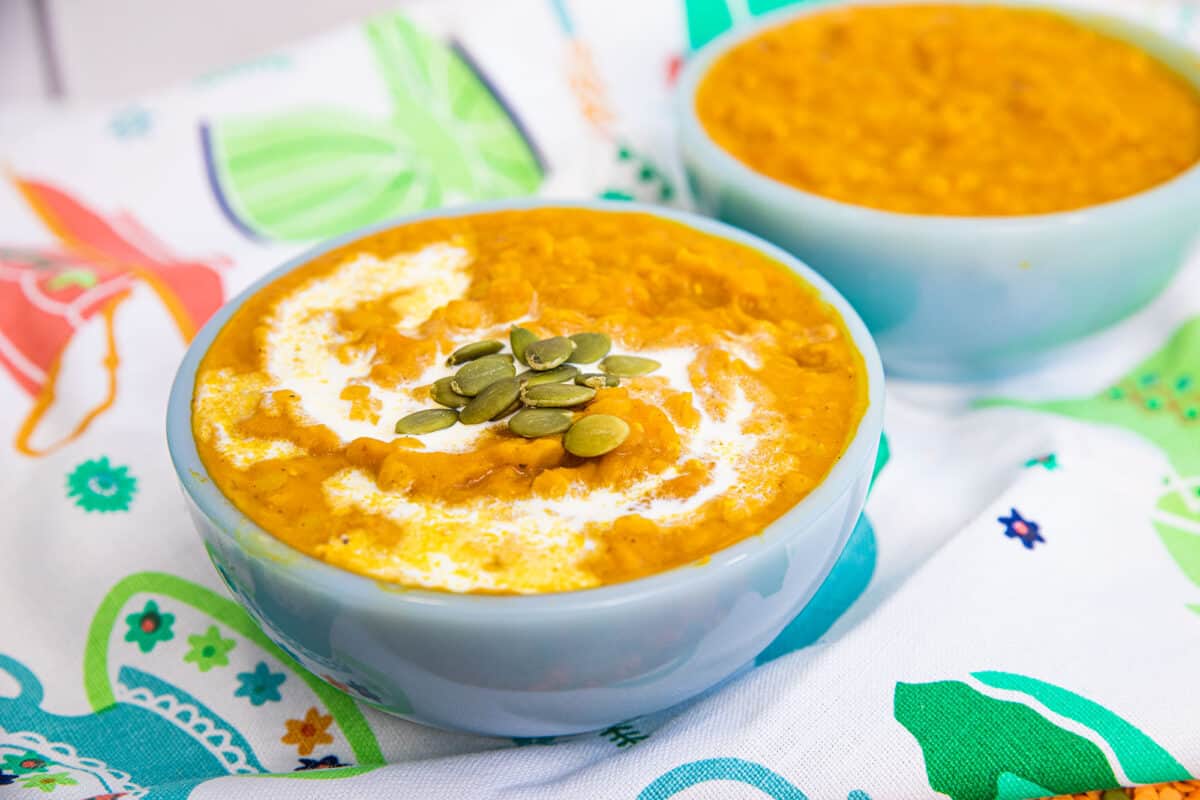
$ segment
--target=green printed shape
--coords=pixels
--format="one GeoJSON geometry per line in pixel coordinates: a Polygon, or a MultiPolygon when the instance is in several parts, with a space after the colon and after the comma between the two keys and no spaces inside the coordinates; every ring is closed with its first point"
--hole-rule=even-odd
{"type": "Polygon", "coordinates": [[[1157,783],[1188,780],[1192,777],[1185,768],[1163,748],[1141,731],[1101,705],[1060,687],[1018,674],[993,671],[971,673],[980,682],[999,689],[1018,691],[1033,697],[1052,712],[1082,724],[1093,730],[1110,745],[1127,777],[1134,783],[1157,783]]]}
{"type": "Polygon", "coordinates": [[[1028,798],[1042,798],[1049,797],[1053,792],[1032,782],[1008,772],[1003,772],[997,782],[997,800],[1024,800],[1028,798]]]}
{"type": "MultiPolygon", "coordinates": [[[[930,787],[957,800],[1000,800],[1003,796],[1000,780],[1005,773],[1036,785],[1040,794],[1068,794],[1115,786],[1118,782],[1101,749],[1085,738],[1059,728],[1025,705],[991,698],[956,680],[917,684],[897,683],[894,698],[894,716],[917,740],[923,750],[930,787]]],[[[1014,785],[1010,777],[1004,785],[1010,789],[1014,785]]]]}
{"type": "Polygon", "coordinates": [[[369,773],[387,765],[380,763],[364,766],[360,765],[323,769],[306,770],[288,773],[264,773],[244,775],[238,777],[297,780],[323,780],[349,778],[369,773]]]}
{"type": "Polygon", "coordinates": [[[733,27],[733,18],[727,2],[723,0],[685,0],[685,14],[689,47],[693,51],[699,49],[712,40],[733,27]]]}
{"type": "Polygon", "coordinates": [[[143,572],[128,576],[116,584],[101,602],[89,628],[84,657],[84,687],[93,711],[101,711],[117,704],[108,670],[110,640],[121,611],[133,595],[142,592],[169,597],[198,609],[213,619],[255,643],[284,664],[290,665],[298,677],[318,696],[345,736],[359,765],[384,764],[384,759],[377,740],[361,711],[352,699],[310,673],[281,650],[257,627],[247,613],[234,602],[190,581],[165,573],[143,572]]]}
{"type": "Polygon", "coordinates": [[[57,291],[73,287],[77,287],[83,290],[92,289],[98,282],[98,278],[93,270],[85,268],[64,269],[46,282],[47,288],[53,291],[57,291]]]}
{"type": "Polygon", "coordinates": [[[752,15],[756,16],[794,5],[804,2],[804,0],[747,0],[747,6],[752,15]]]}
{"type": "Polygon", "coordinates": [[[515,119],[461,52],[422,33],[400,15],[387,15],[368,22],[364,31],[391,100],[391,115],[378,118],[339,108],[308,108],[264,116],[219,120],[203,130],[210,177],[222,208],[240,228],[271,239],[300,240],[329,237],[394,216],[456,202],[531,194],[542,180],[542,166],[515,119]]]}
{"type": "Polygon", "coordinates": [[[1200,487],[1200,475],[1184,482],[1183,491],[1174,490],[1164,493],[1157,503],[1154,518],[1154,524],[1166,549],[1187,577],[1196,585],[1200,585],[1200,514],[1190,509],[1185,500],[1185,494],[1195,498],[1200,487]]]}
{"type": "Polygon", "coordinates": [[[684,0],[684,6],[689,48],[694,51],[699,49],[715,38],[729,30],[748,21],[743,18],[746,12],[753,17],[814,0],[684,0]]]}
{"type": "Polygon", "coordinates": [[[676,197],[676,190],[672,182],[664,170],[658,167],[650,157],[636,151],[630,144],[622,142],[616,145],[615,159],[619,168],[609,185],[597,196],[601,199],[666,203],[676,197]]]}
{"type": "MultiPolygon", "coordinates": [[[[1141,436],[1162,450],[1194,499],[1200,489],[1200,317],[1194,317],[1180,326],[1163,347],[1109,387],[1091,396],[1038,402],[999,398],[982,401],[980,407],[1008,406],[1058,414],[1085,422],[1119,427],[1141,436]]],[[[1155,515],[1155,527],[1170,555],[1193,583],[1200,586],[1200,513],[1187,508],[1177,491],[1173,489],[1160,497],[1155,515]]]]}
{"type": "Polygon", "coordinates": [[[1182,475],[1200,475],[1200,419],[1188,416],[1188,410],[1200,406],[1200,317],[1195,317],[1180,326],[1164,346],[1108,388],[1088,397],[1037,402],[998,398],[981,401],[980,407],[1008,406],[1061,414],[1081,421],[1120,427],[1142,436],[1164,451],[1176,471],[1182,475]]]}
{"type": "Polygon", "coordinates": [[[129,474],[128,467],[112,465],[107,456],[94,460],[87,460],[77,465],[67,477],[67,494],[77,506],[88,512],[99,512],[103,513],[129,510],[137,490],[137,479],[129,474]]]}

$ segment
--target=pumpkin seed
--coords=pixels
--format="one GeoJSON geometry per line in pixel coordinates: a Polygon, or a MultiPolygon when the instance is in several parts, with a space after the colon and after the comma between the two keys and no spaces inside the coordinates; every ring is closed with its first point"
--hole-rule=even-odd
{"type": "Polygon", "coordinates": [[[536,371],[545,371],[556,367],[568,360],[575,348],[575,343],[566,337],[559,336],[531,343],[525,348],[525,360],[529,367],[536,371]]]}
{"type": "Polygon", "coordinates": [[[565,434],[563,442],[565,449],[576,456],[585,457],[596,457],[612,451],[623,443],[629,435],[630,429],[628,424],[618,417],[604,414],[592,414],[584,417],[573,424],[565,434]]]}
{"type": "Polygon", "coordinates": [[[501,415],[518,400],[522,385],[516,378],[510,376],[492,382],[478,393],[462,410],[459,415],[460,421],[468,425],[486,422],[501,415]]]}
{"type": "Polygon", "coordinates": [[[531,370],[520,373],[517,377],[527,386],[533,386],[545,384],[567,382],[579,375],[579,370],[575,367],[567,364],[563,364],[553,369],[540,372],[531,370]]]}
{"type": "Polygon", "coordinates": [[[396,434],[407,435],[427,434],[453,426],[459,418],[458,412],[447,408],[440,408],[436,409],[426,409],[409,414],[397,421],[394,429],[396,434]]]}
{"type": "Polygon", "coordinates": [[[588,402],[594,398],[596,393],[592,388],[573,385],[556,383],[530,387],[526,387],[521,390],[521,398],[524,403],[532,407],[549,407],[562,408],[576,406],[588,402]]]}
{"type": "Polygon", "coordinates": [[[562,433],[570,427],[572,422],[572,413],[554,408],[527,408],[520,411],[508,421],[508,427],[511,432],[525,438],[535,438],[562,433]]]}
{"type": "Polygon", "coordinates": [[[430,389],[430,397],[439,404],[451,408],[459,408],[465,405],[471,398],[455,392],[451,385],[453,377],[444,377],[434,382],[430,389]]]}
{"type": "Polygon", "coordinates": [[[509,416],[523,407],[523,404],[519,398],[515,400],[507,407],[498,414],[492,418],[493,421],[502,419],[509,416]]]}
{"type": "Polygon", "coordinates": [[[662,367],[660,363],[652,359],[635,356],[621,355],[609,355],[600,362],[600,369],[609,374],[621,377],[635,377],[648,374],[662,367]]]}
{"type": "Polygon", "coordinates": [[[499,356],[488,356],[467,363],[456,372],[451,381],[451,388],[458,394],[473,397],[490,385],[501,379],[512,378],[515,374],[515,369],[512,363],[499,356]]]}
{"type": "Polygon", "coordinates": [[[481,357],[498,353],[503,349],[503,343],[496,340],[483,340],[462,346],[451,353],[446,363],[449,367],[474,360],[481,357]]]}
{"type": "Polygon", "coordinates": [[[606,356],[611,348],[611,338],[604,333],[580,333],[569,336],[570,340],[574,342],[576,347],[569,360],[575,363],[593,363],[606,356]]]}
{"type": "Polygon", "coordinates": [[[574,382],[578,385],[585,386],[595,389],[606,388],[611,388],[619,386],[621,380],[615,375],[597,373],[579,374],[574,378],[574,382]]]}
{"type": "Polygon", "coordinates": [[[525,352],[528,345],[538,341],[537,335],[531,331],[522,327],[515,326],[511,329],[509,338],[512,351],[518,361],[525,364],[525,352]]]}

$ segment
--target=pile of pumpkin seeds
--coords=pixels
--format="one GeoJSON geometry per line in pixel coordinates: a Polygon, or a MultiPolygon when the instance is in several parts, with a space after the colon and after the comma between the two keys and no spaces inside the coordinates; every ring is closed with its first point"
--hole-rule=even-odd
{"type": "Polygon", "coordinates": [[[529,439],[563,434],[564,449],[579,457],[594,457],[608,453],[624,442],[631,430],[625,421],[613,415],[591,414],[576,420],[573,413],[594,399],[598,389],[619,386],[621,379],[647,375],[662,366],[652,359],[627,355],[610,355],[611,338],[601,333],[584,333],[540,339],[526,328],[512,327],[510,334],[511,353],[504,353],[504,344],[497,340],[478,341],[460,347],[449,356],[446,366],[459,367],[454,374],[437,380],[430,389],[430,397],[442,407],[421,410],[401,418],[394,427],[399,435],[421,435],[448,428],[459,422],[470,425],[508,418],[507,427],[512,433],[529,439]],[[576,365],[598,363],[599,372],[584,373],[576,365]],[[528,368],[518,374],[517,364],[528,368]]]}

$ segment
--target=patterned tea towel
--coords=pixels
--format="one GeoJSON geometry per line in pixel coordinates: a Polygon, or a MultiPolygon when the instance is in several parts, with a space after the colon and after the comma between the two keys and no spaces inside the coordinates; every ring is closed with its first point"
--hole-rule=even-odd
{"type": "MultiPolygon", "coordinates": [[[[1020,798],[1191,778],[1200,766],[1200,258],[1142,313],[1066,351],[1048,368],[1000,383],[953,387],[892,382],[874,493],[845,553],[813,602],[762,655],[752,671],[684,707],[571,739],[500,740],[441,733],[380,714],[301,670],[265,638],[223,590],[191,525],[165,449],[164,411],[170,379],[189,339],[216,308],[268,269],[320,239],[391,216],[459,201],[532,193],[686,204],[671,147],[668,90],[685,51],[780,0],[468,0],[413,6],[105,112],[66,112],[31,130],[6,124],[0,157],[0,796],[3,800],[334,798],[743,798],[872,800],[1020,798]]],[[[1200,43],[1194,2],[1111,0],[1113,7],[1200,43]]],[[[1178,787],[1144,796],[1181,797],[1178,787]]]]}

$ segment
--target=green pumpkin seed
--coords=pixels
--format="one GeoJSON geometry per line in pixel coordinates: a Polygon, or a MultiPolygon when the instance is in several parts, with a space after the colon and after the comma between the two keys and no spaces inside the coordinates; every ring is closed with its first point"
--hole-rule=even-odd
{"type": "Polygon", "coordinates": [[[459,413],[451,409],[439,408],[418,411],[401,418],[395,425],[395,433],[402,435],[417,435],[430,433],[453,426],[459,420],[459,413]]]}
{"type": "Polygon", "coordinates": [[[524,353],[526,362],[530,368],[536,371],[543,371],[555,368],[568,360],[575,348],[575,343],[566,337],[558,336],[532,343],[527,346],[524,353]]]}
{"type": "Polygon", "coordinates": [[[499,380],[515,376],[515,368],[511,362],[499,356],[488,356],[467,363],[456,372],[451,381],[451,388],[458,394],[472,397],[477,395],[485,388],[499,380]]]}
{"type": "Polygon", "coordinates": [[[511,329],[509,338],[512,351],[518,361],[525,364],[525,352],[528,345],[538,341],[537,335],[531,331],[522,327],[515,326],[511,329]]]}
{"type": "Polygon", "coordinates": [[[572,413],[554,408],[527,408],[520,411],[508,421],[508,427],[511,432],[525,438],[537,438],[562,433],[570,427],[572,422],[572,413]]]}
{"type": "Polygon", "coordinates": [[[515,400],[507,407],[498,414],[492,418],[493,421],[502,419],[523,408],[523,404],[519,398],[515,400]]]}
{"type": "Polygon", "coordinates": [[[590,401],[595,397],[596,391],[588,387],[557,383],[530,387],[526,387],[521,390],[521,399],[527,405],[533,407],[547,407],[562,408],[576,406],[590,401]]]}
{"type": "Polygon", "coordinates": [[[599,333],[580,333],[569,336],[570,340],[574,342],[576,347],[569,360],[574,363],[593,363],[606,356],[611,348],[611,338],[605,334],[599,333]]]}
{"type": "Polygon", "coordinates": [[[481,357],[498,353],[503,349],[503,343],[496,340],[484,340],[462,346],[451,353],[446,362],[449,367],[474,360],[481,357]]]}
{"type": "Polygon", "coordinates": [[[445,377],[434,382],[430,389],[430,397],[439,404],[451,408],[459,408],[465,405],[471,398],[455,392],[451,385],[453,377],[445,377]]]}
{"type": "Polygon", "coordinates": [[[621,380],[616,375],[612,375],[599,373],[588,373],[579,375],[574,378],[574,382],[578,385],[585,386],[595,389],[606,388],[611,388],[619,386],[621,380]]]}
{"type": "Polygon", "coordinates": [[[586,416],[574,423],[566,433],[563,442],[565,449],[574,455],[587,458],[603,455],[615,449],[625,441],[630,432],[629,425],[623,420],[616,416],[601,414],[594,414],[586,416]]]}
{"type": "Polygon", "coordinates": [[[579,370],[573,366],[565,364],[553,369],[540,372],[529,370],[521,373],[516,377],[527,386],[533,386],[545,384],[567,382],[579,375],[579,370]]]}
{"type": "Polygon", "coordinates": [[[635,377],[648,374],[660,368],[661,364],[654,360],[642,357],[623,355],[613,355],[605,358],[600,364],[600,369],[609,374],[621,377],[635,377]]]}
{"type": "Polygon", "coordinates": [[[522,384],[512,376],[494,381],[484,388],[465,406],[459,414],[460,421],[467,425],[483,423],[501,415],[518,400],[522,384]]]}

